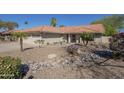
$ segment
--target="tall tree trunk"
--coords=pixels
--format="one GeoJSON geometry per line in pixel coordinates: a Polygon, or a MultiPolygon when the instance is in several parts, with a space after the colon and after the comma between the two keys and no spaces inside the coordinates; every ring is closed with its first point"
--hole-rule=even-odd
{"type": "Polygon", "coordinates": [[[20,41],[20,50],[23,51],[23,38],[21,36],[20,41]]]}

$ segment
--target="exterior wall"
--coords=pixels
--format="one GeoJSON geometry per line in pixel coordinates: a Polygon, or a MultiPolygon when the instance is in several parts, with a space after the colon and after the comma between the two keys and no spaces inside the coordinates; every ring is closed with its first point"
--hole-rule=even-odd
{"type": "Polygon", "coordinates": [[[109,39],[112,37],[108,36],[103,36],[101,37],[102,39],[102,43],[109,43],[109,39]]]}
{"type": "Polygon", "coordinates": [[[109,43],[109,39],[112,37],[106,36],[102,36],[102,34],[98,34],[94,36],[94,42],[99,43],[109,43]]]}
{"type": "Polygon", "coordinates": [[[97,43],[102,43],[102,38],[94,38],[94,42],[97,43]]]}
{"type": "Polygon", "coordinates": [[[76,35],[76,43],[80,43],[81,42],[80,39],[80,35],[76,35]]]}
{"type": "Polygon", "coordinates": [[[44,43],[50,43],[51,44],[59,42],[63,42],[64,38],[63,35],[59,34],[55,34],[47,33],[43,33],[42,35],[42,39],[46,42],[44,43]]]}
{"type": "Polygon", "coordinates": [[[27,38],[23,40],[24,43],[31,44],[35,44],[36,45],[34,42],[34,41],[39,40],[41,40],[41,34],[39,33],[34,32],[36,33],[30,33],[26,34],[29,36],[27,38]]]}
{"type": "Polygon", "coordinates": [[[44,33],[40,35],[35,35],[37,34],[33,35],[33,34],[29,36],[25,39],[24,38],[24,43],[31,44],[35,44],[34,41],[39,40],[44,40],[44,44],[48,44],[47,43],[51,44],[59,42],[64,42],[62,41],[66,40],[66,35],[54,34],[48,33],[44,33]]]}
{"type": "Polygon", "coordinates": [[[29,44],[36,44],[33,42],[37,40],[41,40],[41,39],[40,35],[39,37],[28,36],[26,39],[25,38],[23,42],[29,44]]]}
{"type": "MultiPolygon", "coordinates": [[[[69,35],[65,34],[56,34],[48,33],[44,33],[40,34],[36,33],[34,34],[30,34],[25,40],[24,38],[24,43],[31,44],[35,44],[34,41],[39,40],[44,40],[44,44],[50,43],[48,44],[50,44],[63,42],[68,43],[71,43],[72,36],[70,33],[69,35]],[[69,41],[70,38],[70,42],[69,41]]],[[[77,33],[75,39],[76,37],[76,42],[74,43],[80,43],[81,42],[80,39],[80,35],[78,34],[77,33]]]]}
{"type": "MultiPolygon", "coordinates": [[[[47,43],[51,44],[63,42],[69,43],[73,43],[71,42],[72,36],[72,34],[67,34],[69,35],[65,34],[59,34],[45,33],[39,34],[41,33],[31,33],[33,34],[30,33],[28,37],[25,39],[24,38],[24,43],[31,44],[35,44],[36,45],[34,42],[34,41],[39,40],[44,40],[44,44],[49,44],[47,43]]],[[[99,43],[109,43],[109,38],[111,37],[105,37],[101,35],[103,34],[94,34],[94,42],[99,43]]],[[[81,43],[82,41],[80,35],[81,34],[74,34],[77,36],[75,37],[76,39],[75,43],[81,43]]]]}
{"type": "Polygon", "coordinates": [[[102,35],[103,34],[94,34],[94,42],[97,43],[102,43],[102,37],[101,39],[102,35]]]}
{"type": "Polygon", "coordinates": [[[67,35],[66,36],[65,42],[66,41],[68,43],[80,43],[81,42],[80,39],[80,35],[78,34],[74,34],[75,36],[75,41],[73,41],[73,34],[69,34],[67,35]]]}

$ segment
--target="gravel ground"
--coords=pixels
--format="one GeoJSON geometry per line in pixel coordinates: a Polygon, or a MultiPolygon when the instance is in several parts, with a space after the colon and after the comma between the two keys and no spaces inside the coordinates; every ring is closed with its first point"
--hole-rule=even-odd
{"type": "MultiPolygon", "coordinates": [[[[75,56],[72,56],[68,55],[64,47],[54,47],[50,46],[38,48],[34,48],[28,45],[25,45],[25,49],[27,49],[23,52],[20,52],[19,49],[19,45],[16,43],[12,43],[10,44],[0,44],[0,56],[5,56],[20,57],[23,62],[24,63],[28,65],[30,70],[29,70],[27,74],[24,78],[28,79],[31,75],[36,79],[75,79],[112,79],[119,78],[123,79],[124,77],[124,60],[116,60],[110,59],[108,60],[104,63],[100,65],[93,64],[95,63],[93,62],[86,62],[82,61],[81,66],[79,61],[80,61],[79,57],[75,56]]],[[[86,56],[87,60],[92,60],[87,57],[92,55],[87,51],[84,52],[88,52],[80,55],[86,56]],[[86,54],[89,53],[88,55],[86,54]]],[[[105,60],[106,60],[105,58],[101,58],[97,56],[93,55],[92,56],[99,58],[93,58],[101,61],[102,59],[105,60]]],[[[86,50],[85,48],[83,51],[86,50]]],[[[80,59],[83,60],[85,59],[80,59]]]]}
{"type": "Polygon", "coordinates": [[[8,56],[22,58],[20,59],[24,62],[22,63],[29,63],[34,61],[35,62],[39,62],[44,60],[48,58],[48,56],[53,54],[57,56],[58,57],[66,54],[65,49],[63,47],[59,47],[55,46],[56,47],[50,46],[52,47],[48,46],[46,48],[45,46],[40,48],[36,47],[32,47],[31,45],[25,45],[25,50],[24,52],[20,52],[19,47],[20,46],[16,43],[12,43],[10,44],[6,44],[2,45],[1,43],[0,48],[0,56],[8,56]]]}
{"type": "MultiPolygon", "coordinates": [[[[9,52],[17,51],[21,49],[20,48],[19,42],[4,42],[6,43],[1,43],[0,46],[0,53],[9,52]]],[[[35,47],[33,45],[25,44],[24,42],[24,48],[30,48],[35,47]]]]}

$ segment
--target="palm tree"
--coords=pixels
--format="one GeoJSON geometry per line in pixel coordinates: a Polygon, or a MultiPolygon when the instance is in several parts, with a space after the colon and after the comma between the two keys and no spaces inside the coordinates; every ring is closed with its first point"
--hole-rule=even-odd
{"type": "Polygon", "coordinates": [[[27,25],[28,25],[28,21],[25,21],[24,24],[27,25]]]}
{"type": "Polygon", "coordinates": [[[61,25],[58,27],[65,27],[65,25],[61,25]]]}
{"type": "Polygon", "coordinates": [[[51,22],[51,26],[56,27],[57,23],[57,19],[53,17],[52,16],[51,22]]]}
{"type": "Polygon", "coordinates": [[[24,22],[25,26],[29,24],[28,21],[26,21],[24,22]]]}
{"type": "Polygon", "coordinates": [[[20,40],[20,50],[23,51],[23,38],[26,38],[27,35],[23,32],[14,32],[13,31],[12,36],[20,40]]]}

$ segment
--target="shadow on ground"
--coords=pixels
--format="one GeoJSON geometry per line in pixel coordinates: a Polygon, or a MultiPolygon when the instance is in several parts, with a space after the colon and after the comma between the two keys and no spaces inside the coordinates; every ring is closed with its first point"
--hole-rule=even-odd
{"type": "Polygon", "coordinates": [[[23,79],[24,75],[25,77],[26,75],[29,70],[29,66],[26,64],[22,64],[20,68],[20,71],[23,79]]]}
{"type": "Polygon", "coordinates": [[[102,50],[104,51],[94,51],[95,54],[101,57],[107,58],[111,58],[113,54],[111,51],[106,51],[102,50]]]}
{"type": "Polygon", "coordinates": [[[31,48],[26,48],[22,51],[25,51],[30,50],[36,48],[34,47],[29,47],[31,48]]]}

